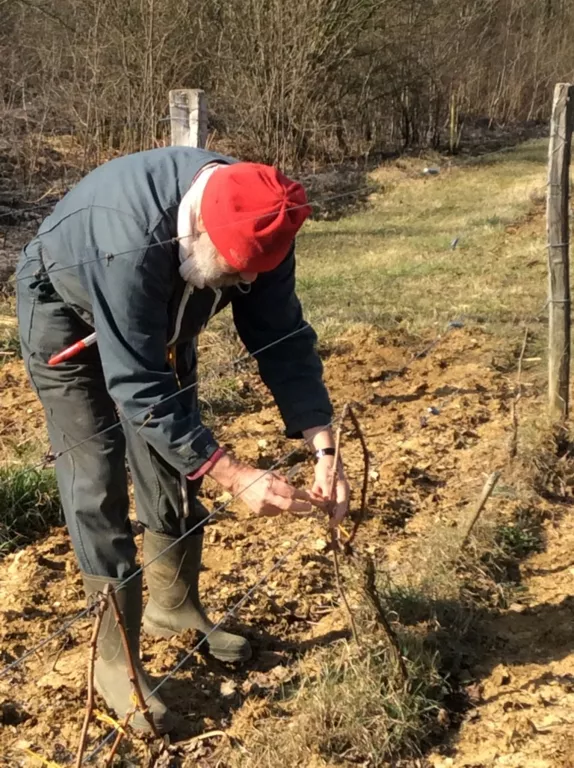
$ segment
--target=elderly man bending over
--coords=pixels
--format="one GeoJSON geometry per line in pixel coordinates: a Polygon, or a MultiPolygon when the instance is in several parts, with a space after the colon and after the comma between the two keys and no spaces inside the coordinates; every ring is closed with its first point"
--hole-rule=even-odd
{"type": "MultiPolygon", "coordinates": [[[[149,596],[142,627],[150,635],[166,638],[191,628],[207,634],[213,626],[200,604],[198,589],[205,511],[197,496],[203,474],[208,474],[225,489],[240,496],[255,515],[306,512],[326,498],[334,463],[331,404],[322,379],[322,365],[315,349],[316,335],[304,321],[295,289],[294,237],[310,211],[303,188],[271,166],[243,162],[200,149],[174,147],[137,153],[110,161],[87,175],[58,205],[23,251],[17,269],[19,331],[28,376],[44,407],[52,447],[57,456],[56,469],[65,517],[88,597],[109,583],[116,587],[137,570],[136,549],[128,516],[127,458],[134,486],[137,516],[145,528],[143,553],[149,596]],[[277,473],[266,473],[241,462],[219,446],[215,437],[201,422],[195,386],[178,393],[196,382],[196,338],[210,318],[230,304],[235,326],[248,351],[257,353],[260,374],[280,409],[288,438],[305,438],[317,455],[314,486],[309,491],[297,490],[277,473]],[[48,364],[53,355],[95,332],[97,344],[56,365],[48,364]],[[178,542],[179,535],[193,528],[193,532],[178,542]]],[[[99,640],[95,686],[120,719],[130,709],[130,684],[118,627],[107,610],[99,640]]],[[[142,579],[140,573],[117,592],[145,697],[152,692],[138,657],[142,615],[142,579]]],[[[252,649],[246,639],[218,629],[208,635],[209,652],[218,659],[235,663],[249,658],[252,649]]],[[[160,731],[172,729],[174,719],[156,693],[147,700],[160,731]]],[[[338,480],[335,522],[342,520],[348,506],[348,484],[338,480]]],[[[147,724],[138,712],[133,725],[146,730],[147,724]]]]}

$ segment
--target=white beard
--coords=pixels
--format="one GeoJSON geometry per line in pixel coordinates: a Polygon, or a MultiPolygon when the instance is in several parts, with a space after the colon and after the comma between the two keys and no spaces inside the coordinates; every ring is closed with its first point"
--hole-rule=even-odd
{"type": "Polygon", "coordinates": [[[239,274],[231,274],[224,271],[218,263],[218,257],[216,249],[205,236],[203,240],[195,239],[188,245],[189,254],[180,267],[180,273],[185,280],[198,289],[207,287],[214,288],[236,285],[240,282],[239,274]]]}
{"type": "Polygon", "coordinates": [[[184,196],[179,206],[177,221],[179,244],[180,274],[184,280],[199,289],[207,287],[217,289],[226,286],[236,285],[241,282],[238,273],[230,273],[225,271],[223,259],[218,253],[215,247],[206,233],[201,234],[197,231],[196,220],[200,205],[202,195],[209,177],[218,170],[218,165],[206,167],[199,176],[184,196]]]}

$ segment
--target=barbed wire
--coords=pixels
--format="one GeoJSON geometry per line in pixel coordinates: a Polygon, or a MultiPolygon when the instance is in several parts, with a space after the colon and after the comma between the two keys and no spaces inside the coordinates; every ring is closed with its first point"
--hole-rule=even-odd
{"type": "MultiPolygon", "coordinates": [[[[525,142],[520,143],[480,152],[475,155],[457,155],[445,157],[443,164],[447,171],[453,170],[457,168],[464,168],[469,165],[479,165],[486,159],[514,151],[525,142]]],[[[9,211],[0,213],[0,219],[7,217],[16,216],[21,213],[35,212],[56,205],[58,201],[54,202],[41,204],[26,208],[13,208],[9,211]]],[[[341,168],[346,168],[345,161],[334,161],[321,166],[321,173],[330,173],[341,168]]],[[[187,126],[188,120],[174,116],[166,116],[156,119],[156,123],[173,122],[179,122],[187,126]]],[[[135,120],[121,123],[129,127],[142,125],[147,121],[135,120]]],[[[359,193],[364,191],[373,192],[373,184],[357,188],[359,193]]],[[[384,159],[384,152],[379,156],[375,153],[372,157],[377,163],[384,159]]],[[[528,138],[527,142],[543,140],[548,136],[528,138]]],[[[316,173],[301,175],[305,178],[315,178],[316,173]]],[[[353,195],[351,190],[341,196],[353,195]]],[[[353,158],[351,162],[357,165],[357,158],[353,158]]],[[[320,205],[320,203],[308,203],[312,205],[320,205]]]]}
{"type": "MultiPolygon", "coordinates": [[[[114,259],[142,252],[153,248],[179,244],[182,241],[197,237],[196,232],[187,235],[173,236],[168,239],[157,241],[149,241],[142,245],[116,252],[108,252],[102,255],[75,263],[47,269],[42,265],[32,276],[27,275],[13,278],[14,283],[39,279],[44,271],[48,277],[54,274],[86,266],[103,260],[110,264],[114,259]]],[[[309,202],[293,206],[289,210],[294,211],[309,207],[318,207],[325,203],[351,196],[357,196],[365,191],[372,190],[372,187],[364,187],[355,190],[330,196],[319,202],[309,202]]],[[[269,218],[274,214],[269,213],[237,219],[234,223],[228,223],[211,228],[212,232],[231,228],[239,224],[258,221],[269,218]]]]}
{"type": "MultiPolygon", "coordinates": [[[[153,412],[168,402],[198,387],[200,382],[197,380],[164,397],[154,405],[146,406],[130,416],[120,418],[115,422],[61,451],[57,452],[49,458],[56,460],[90,441],[126,424],[143,415],[153,417],[153,412]]],[[[220,364],[218,372],[205,378],[202,383],[207,383],[218,378],[222,370],[231,367],[237,367],[260,354],[295,336],[310,327],[309,323],[305,323],[301,327],[264,346],[253,352],[249,352],[234,360],[220,364]]],[[[46,458],[31,467],[33,469],[43,468],[46,464],[46,458]]],[[[195,434],[193,439],[196,439],[206,431],[207,427],[203,427],[200,431],[195,434]]]]}
{"type": "MultiPolygon", "coordinates": [[[[326,203],[347,197],[354,197],[365,193],[374,191],[372,182],[349,190],[324,197],[318,200],[310,200],[305,203],[297,206],[293,206],[290,210],[297,210],[308,206],[318,208],[326,203]]],[[[40,204],[40,205],[24,209],[12,209],[11,211],[0,213],[0,219],[5,217],[14,216],[19,213],[39,211],[51,207],[55,207],[65,196],[56,202],[40,204]]],[[[261,215],[245,218],[237,221],[231,224],[227,224],[212,228],[214,231],[234,227],[238,223],[246,223],[268,217],[274,214],[259,214],[261,215]]],[[[154,243],[154,245],[162,245],[172,243],[180,238],[174,237],[162,242],[154,243]]],[[[147,244],[138,247],[132,250],[139,250],[150,246],[147,244]]],[[[114,255],[123,255],[132,251],[125,251],[114,255]]]]}
{"type": "Polygon", "coordinates": [[[0,670],[0,679],[21,664],[32,655],[34,655],[67,631],[72,626],[78,621],[92,611],[92,606],[87,606],[70,619],[66,620],[64,624],[57,630],[31,648],[26,651],[17,659],[10,663],[0,670]]]}
{"type": "Polygon", "coordinates": [[[31,213],[55,206],[59,200],[58,201],[34,205],[35,206],[24,208],[13,208],[9,211],[4,212],[0,213],[0,219],[11,217],[15,217],[20,214],[27,213],[31,213]]]}
{"type": "MultiPolygon", "coordinates": [[[[153,415],[153,411],[169,401],[198,387],[200,382],[197,380],[165,397],[153,406],[147,406],[128,417],[124,417],[99,431],[61,451],[55,453],[51,458],[56,460],[86,443],[111,431],[143,415],[153,415]]],[[[268,344],[252,353],[248,353],[234,360],[220,364],[218,372],[204,379],[202,383],[207,383],[216,379],[221,371],[229,367],[237,367],[267,350],[311,327],[307,322],[301,327],[275,341],[268,344]]],[[[440,333],[430,344],[418,353],[400,370],[387,377],[387,382],[401,375],[417,360],[429,354],[436,345],[441,342],[445,334],[440,333]]],[[[448,322],[446,333],[463,325],[462,320],[448,322]]],[[[46,458],[31,467],[33,469],[43,468],[46,464],[46,458]]],[[[195,440],[208,428],[204,427],[194,436],[195,440]]]]}

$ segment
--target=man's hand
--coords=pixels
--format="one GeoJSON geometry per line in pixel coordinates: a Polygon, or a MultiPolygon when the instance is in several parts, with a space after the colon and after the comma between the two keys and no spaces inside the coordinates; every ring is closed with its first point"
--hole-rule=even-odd
{"type": "MultiPolygon", "coordinates": [[[[329,502],[329,496],[333,475],[335,468],[334,457],[330,456],[323,456],[317,462],[315,469],[315,481],[311,492],[317,502],[321,501],[324,504],[329,502]]],[[[333,528],[340,524],[347,513],[349,504],[350,492],[350,488],[344,473],[342,462],[339,462],[339,466],[338,479],[335,488],[335,497],[332,516],[330,520],[330,524],[333,528]]]]}
{"type": "MultiPolygon", "coordinates": [[[[322,456],[317,462],[315,469],[315,481],[311,492],[314,502],[328,508],[330,492],[334,468],[334,456],[322,456]]],[[[344,468],[340,460],[338,478],[335,488],[335,496],[330,523],[333,528],[339,525],[347,513],[349,504],[350,492],[349,485],[345,477],[344,468]]],[[[326,448],[334,449],[335,443],[334,435],[330,426],[318,426],[304,431],[304,437],[311,448],[315,451],[326,448]]]]}
{"type": "Polygon", "coordinates": [[[241,463],[228,454],[224,454],[208,473],[212,477],[235,496],[239,496],[257,516],[276,516],[284,512],[289,512],[301,514],[312,512],[312,497],[307,491],[299,490],[290,485],[279,473],[260,470],[241,463]]]}

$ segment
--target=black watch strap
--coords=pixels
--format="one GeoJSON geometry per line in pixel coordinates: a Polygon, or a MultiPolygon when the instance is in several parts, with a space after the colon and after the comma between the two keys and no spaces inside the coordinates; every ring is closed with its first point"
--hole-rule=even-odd
{"type": "Polygon", "coordinates": [[[326,447],[328,448],[323,448],[316,451],[315,454],[315,458],[318,459],[322,458],[324,456],[335,456],[336,451],[335,448],[331,447],[326,447]]]}

